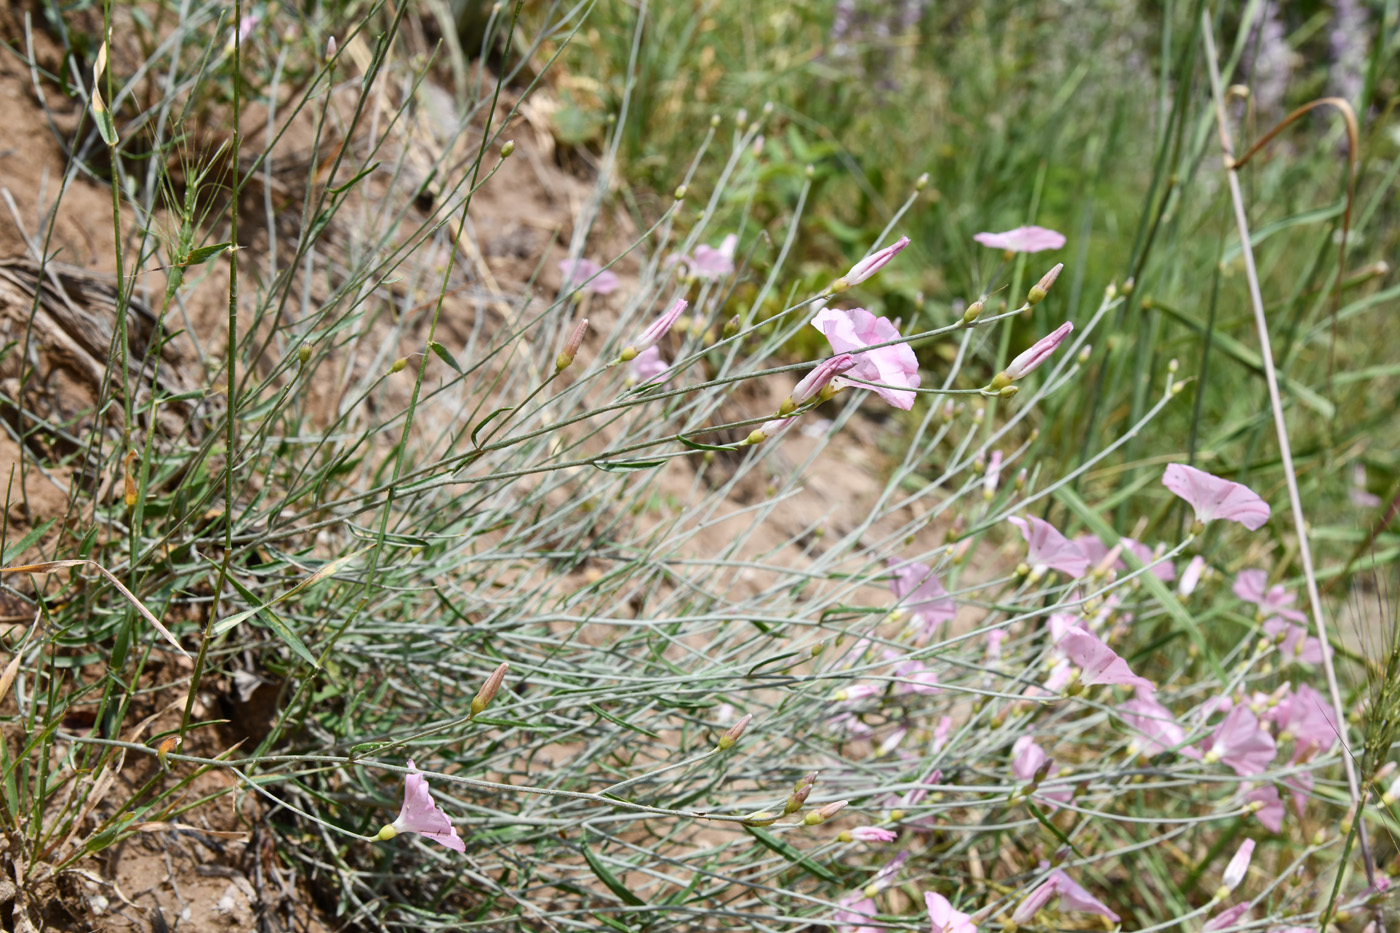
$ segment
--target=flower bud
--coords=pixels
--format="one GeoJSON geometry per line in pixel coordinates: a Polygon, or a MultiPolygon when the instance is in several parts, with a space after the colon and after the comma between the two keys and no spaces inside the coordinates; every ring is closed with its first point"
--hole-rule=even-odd
{"type": "Polygon", "coordinates": [[[718,750],[726,750],[734,746],[742,735],[752,718],[752,714],[746,714],[728,729],[725,734],[721,736],[718,742],[718,750]]]}
{"type": "Polygon", "coordinates": [[[588,319],[584,318],[579,321],[570,335],[563,349],[556,359],[556,372],[560,372],[567,368],[571,365],[588,329],[588,319]]]}
{"type": "Polygon", "coordinates": [[[336,37],[332,36],[328,37],[325,49],[325,59],[328,63],[336,57],[337,49],[336,37]]]}
{"type": "Polygon", "coordinates": [[[834,378],[857,365],[855,358],[849,354],[841,354],[822,361],[815,367],[797,384],[792,393],[783,403],[779,410],[779,415],[787,415],[820,394],[834,378]]]}
{"type": "Polygon", "coordinates": [[[897,242],[876,252],[856,263],[844,277],[837,281],[845,282],[845,287],[861,283],[875,274],[889,262],[910,243],[909,237],[901,236],[897,242]]]}
{"type": "Polygon", "coordinates": [[[1060,346],[1073,330],[1072,322],[1066,322],[1050,334],[1042,338],[1011,361],[1004,371],[999,374],[993,379],[988,388],[993,391],[1000,391],[1036,369],[1060,346]]]}
{"type": "Polygon", "coordinates": [[[382,841],[386,841],[395,838],[398,834],[398,830],[391,824],[387,824],[380,829],[376,836],[376,838],[382,841]]]}
{"type": "Polygon", "coordinates": [[[757,811],[745,817],[744,821],[745,825],[756,826],[767,826],[772,824],[777,821],[780,815],[767,811],[757,811]]]}
{"type": "Polygon", "coordinates": [[[1063,263],[1059,263],[1043,275],[1036,285],[1032,286],[1028,294],[1027,303],[1034,306],[1044,299],[1055,282],[1063,268],[1063,263]]]}
{"type": "Polygon", "coordinates": [[[515,150],[515,144],[513,140],[508,140],[502,144],[500,152],[501,158],[509,158],[515,150]]]}
{"type": "Polygon", "coordinates": [[[964,326],[969,326],[974,323],[984,310],[985,302],[985,298],[980,298],[971,304],[963,313],[962,320],[964,326]]]}
{"type": "Polygon", "coordinates": [[[502,683],[508,670],[508,662],[502,662],[487,679],[471,703],[471,716],[479,715],[492,702],[502,683]]]}
{"type": "Polygon", "coordinates": [[[408,362],[407,358],[399,358],[392,363],[390,369],[390,373],[397,373],[406,368],[408,362]]]}
{"type": "Polygon", "coordinates": [[[811,784],[801,786],[790,795],[784,806],[784,815],[795,813],[801,809],[813,789],[811,784]]]}
{"type": "Polygon", "coordinates": [[[687,187],[685,184],[681,184],[674,189],[673,197],[675,201],[683,201],[687,192],[687,187]]]}
{"type": "Polygon", "coordinates": [[[915,191],[923,191],[929,183],[930,177],[928,172],[924,172],[916,179],[915,186],[915,191]]]}
{"type": "Polygon", "coordinates": [[[298,349],[297,353],[299,361],[303,365],[308,362],[311,356],[312,352],[310,345],[306,344],[302,344],[298,349]]]}
{"type": "Polygon", "coordinates": [[[810,826],[818,825],[834,816],[847,806],[848,801],[842,800],[829,803],[815,811],[806,815],[803,820],[804,824],[810,826]]]}

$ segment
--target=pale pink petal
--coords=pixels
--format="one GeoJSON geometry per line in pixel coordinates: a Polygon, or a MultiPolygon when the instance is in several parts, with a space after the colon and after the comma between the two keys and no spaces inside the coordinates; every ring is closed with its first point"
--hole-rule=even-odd
{"type": "MultiPolygon", "coordinates": [[[[655,381],[670,369],[670,365],[662,356],[659,347],[653,346],[640,352],[629,364],[629,372],[639,385],[647,385],[655,381]]],[[[659,384],[665,386],[665,382],[659,384]]]]}
{"type": "Polygon", "coordinates": [[[1266,523],[1270,515],[1269,506],[1255,493],[1247,487],[1184,464],[1171,464],[1165,470],[1162,482],[1171,491],[1192,506],[1197,520],[1204,523],[1217,519],[1236,521],[1255,531],[1266,523]]]}
{"type": "Polygon", "coordinates": [[[924,897],[931,924],[931,933],[975,933],[976,927],[968,914],[955,910],[947,899],[935,892],[926,892],[924,897]]]}
{"type": "Polygon", "coordinates": [[[875,252],[855,264],[843,278],[848,286],[861,283],[872,276],[891,260],[910,243],[909,237],[901,237],[896,243],[875,252]]]}
{"type": "Polygon", "coordinates": [[[987,247],[1015,252],[1031,253],[1062,248],[1067,240],[1062,233],[1038,226],[1023,226],[1015,229],[999,233],[981,232],[973,237],[975,241],[987,247]]]}
{"type": "Polygon", "coordinates": [[[1189,596],[1197,586],[1206,567],[1205,559],[1198,554],[1189,562],[1178,583],[1178,591],[1181,596],[1189,596]]]}
{"type": "Polygon", "coordinates": [[[1072,542],[1046,521],[1033,516],[1024,518],[1012,517],[1007,520],[1017,526],[1029,547],[1027,562],[1033,567],[1040,566],[1057,570],[1076,578],[1084,576],[1090,568],[1090,561],[1072,542]]]}
{"type": "Polygon", "coordinates": [[[1185,731],[1170,711],[1156,700],[1153,691],[1139,688],[1134,699],[1122,703],[1118,709],[1125,723],[1147,739],[1142,746],[1144,752],[1150,756],[1158,754],[1181,745],[1185,738],[1185,731]]]}
{"type": "Polygon", "coordinates": [[[1081,628],[1073,628],[1060,639],[1058,646],[1068,659],[1082,669],[1081,682],[1086,686],[1100,684],[1144,686],[1150,689],[1154,686],[1151,681],[1133,674],[1126,661],[1095,635],[1081,628]]]}
{"type": "Polygon", "coordinates": [[[915,621],[923,627],[923,633],[928,634],[938,625],[952,620],[956,614],[956,603],[949,597],[936,574],[926,564],[911,562],[901,562],[891,557],[886,563],[891,572],[890,587],[899,607],[909,612],[915,621]]]}
{"type": "Polygon", "coordinates": [[[1250,905],[1246,903],[1235,905],[1222,911],[1206,922],[1202,928],[1203,933],[1210,933],[1235,927],[1248,912],[1250,905]]]}
{"type": "Polygon", "coordinates": [[[603,295],[609,294],[619,286],[620,282],[616,274],[609,270],[605,270],[597,263],[591,260],[580,258],[561,260],[558,265],[563,277],[563,288],[567,289],[572,285],[578,285],[582,291],[603,295]]]}
{"type": "Polygon", "coordinates": [[[1258,787],[1247,793],[1244,798],[1245,803],[1253,803],[1257,802],[1263,805],[1254,814],[1261,824],[1271,832],[1276,833],[1281,832],[1284,815],[1284,807],[1277,788],[1271,784],[1258,787]]]}
{"type": "Polygon", "coordinates": [[[893,841],[898,834],[890,830],[871,826],[860,826],[850,830],[851,837],[857,841],[869,843],[876,842],[880,843],[893,841]]]}
{"type": "Polygon", "coordinates": [[[1227,764],[1242,777],[1262,773],[1274,759],[1277,749],[1273,737],[1261,727],[1254,713],[1245,706],[1241,705],[1233,708],[1209,738],[1206,747],[1206,757],[1227,764]]]}
{"type": "Polygon", "coordinates": [[[920,386],[917,357],[907,343],[898,343],[866,351],[866,347],[899,339],[901,335],[888,318],[875,316],[865,309],[857,308],[848,311],[827,307],[820,310],[810,323],[826,337],[836,353],[851,353],[857,364],[845,375],[877,385],[864,385],[839,376],[832,382],[837,385],[849,385],[873,391],[891,405],[906,410],[912,409],[916,394],[909,390],[920,386]]]}
{"type": "Polygon", "coordinates": [[[395,830],[402,832],[412,832],[429,837],[440,843],[461,853],[465,853],[465,846],[448,817],[433,801],[427,780],[416,768],[413,761],[409,760],[400,815],[392,824],[395,830]]]}
{"type": "Polygon", "coordinates": [[[1059,906],[1062,911],[1074,911],[1098,914],[1116,923],[1120,919],[1118,915],[1077,883],[1061,870],[1056,870],[1053,875],[1060,898],[1059,906]]]}
{"type": "Polygon", "coordinates": [[[1239,847],[1224,871],[1222,878],[1222,886],[1231,892],[1242,883],[1250,865],[1255,845],[1254,839],[1246,839],[1239,847]]]}

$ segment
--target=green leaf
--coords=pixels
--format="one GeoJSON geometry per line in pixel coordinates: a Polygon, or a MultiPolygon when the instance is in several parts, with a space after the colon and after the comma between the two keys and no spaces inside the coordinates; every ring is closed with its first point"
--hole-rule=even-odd
{"type": "Polygon", "coordinates": [[[183,265],[187,266],[203,264],[223,252],[231,250],[232,245],[229,241],[192,250],[186,255],[183,265]]]}
{"type": "Polygon", "coordinates": [[[476,724],[489,725],[504,728],[512,728],[534,732],[552,732],[557,730],[551,727],[543,726],[519,720],[504,719],[482,716],[474,716],[471,721],[476,724]]]}
{"type": "Polygon", "coordinates": [[[833,883],[839,883],[839,877],[827,868],[810,860],[796,848],[760,828],[744,825],[743,829],[760,843],[797,867],[823,880],[833,883]]]}
{"type": "Polygon", "coordinates": [[[440,359],[456,372],[460,375],[463,371],[448,350],[441,344],[435,341],[428,341],[428,348],[440,359]]]}
{"type": "Polygon", "coordinates": [[[498,408],[489,413],[485,418],[474,427],[471,436],[471,442],[475,448],[480,449],[480,444],[478,440],[479,432],[489,424],[489,423],[502,414],[514,410],[514,406],[505,406],[507,407],[498,408]]]}
{"type": "Polygon", "coordinates": [[[705,444],[691,440],[681,435],[676,435],[676,440],[684,446],[690,449],[708,451],[729,451],[734,449],[734,446],[724,445],[717,446],[705,444]]]}
{"type": "Polygon", "coordinates": [[[1039,807],[1032,800],[1028,799],[1024,802],[1034,818],[1050,831],[1062,844],[1069,847],[1074,853],[1082,858],[1084,857],[1067,835],[1051,822],[1039,807]]]}
{"type": "MultiPolygon", "coordinates": [[[[263,622],[298,655],[305,660],[314,668],[319,668],[319,664],[306,646],[291,628],[267,604],[254,610],[238,614],[243,617],[260,616],[263,622]]],[[[253,602],[259,601],[256,595],[230,575],[225,579],[247,600],[253,602]]]]}
{"type": "Polygon", "coordinates": [[[56,523],[57,519],[51,519],[32,529],[17,542],[6,548],[0,558],[0,564],[7,566],[13,562],[18,556],[34,544],[56,523]]]}
{"type": "Polygon", "coordinates": [[[380,162],[375,162],[358,173],[343,185],[330,189],[329,193],[334,195],[343,193],[362,179],[379,167],[380,162]]]}
{"type": "Polygon", "coordinates": [[[598,469],[609,472],[626,472],[657,467],[666,464],[666,458],[653,460],[641,461],[593,461],[592,465],[598,469]]]}
{"type": "Polygon", "coordinates": [[[660,739],[659,735],[633,724],[622,718],[610,713],[595,703],[589,703],[589,708],[600,717],[624,728],[655,739],[660,739]]]}
{"type": "Polygon", "coordinates": [[[613,893],[626,904],[633,906],[645,906],[645,902],[626,887],[602,862],[591,850],[585,841],[580,846],[581,852],[589,866],[601,882],[613,893]]]}

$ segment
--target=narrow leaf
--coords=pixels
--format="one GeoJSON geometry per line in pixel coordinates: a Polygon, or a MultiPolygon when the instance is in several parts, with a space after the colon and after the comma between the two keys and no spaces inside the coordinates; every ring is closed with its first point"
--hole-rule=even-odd
{"type": "Polygon", "coordinates": [[[201,247],[191,250],[186,256],[183,265],[188,266],[203,264],[223,252],[231,250],[232,245],[229,241],[217,244],[201,247]]]}
{"type": "Polygon", "coordinates": [[[797,867],[823,880],[833,883],[839,883],[839,877],[829,869],[810,860],[799,850],[768,832],[760,828],[744,825],[743,829],[760,843],[797,867]]]}
{"type": "Polygon", "coordinates": [[[585,841],[580,846],[581,851],[590,868],[602,883],[613,893],[626,904],[633,906],[645,906],[645,902],[626,887],[602,862],[591,850],[585,841]]]}
{"type": "Polygon", "coordinates": [[[435,341],[428,341],[428,348],[440,359],[456,372],[460,375],[463,371],[448,350],[441,344],[435,341]]]}

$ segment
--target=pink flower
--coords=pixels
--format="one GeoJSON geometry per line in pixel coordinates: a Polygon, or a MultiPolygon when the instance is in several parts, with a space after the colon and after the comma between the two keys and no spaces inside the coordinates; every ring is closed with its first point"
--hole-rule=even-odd
{"type": "Polygon", "coordinates": [[[1144,736],[1146,740],[1142,747],[1146,754],[1155,755],[1178,746],[1184,741],[1185,731],[1177,722],[1171,711],[1157,701],[1153,691],[1139,687],[1135,698],[1123,703],[1118,707],[1120,714],[1127,725],[1144,736]]]}
{"type": "Polygon", "coordinates": [[[792,393],[782,406],[782,413],[786,414],[805,404],[820,393],[834,378],[856,366],[857,360],[849,354],[840,354],[823,360],[798,382],[792,393]]]}
{"type": "Polygon", "coordinates": [[[733,259],[738,240],[737,235],[732,233],[725,236],[717,249],[706,245],[696,246],[693,259],[689,263],[691,274],[699,279],[716,280],[733,273],[735,267],[733,259]]]}
{"type": "Polygon", "coordinates": [[[1226,868],[1222,877],[1222,887],[1226,893],[1234,890],[1243,881],[1250,864],[1255,846],[1254,840],[1247,839],[1240,846],[1226,868]]]}
{"type": "Polygon", "coordinates": [[[868,843],[882,843],[894,841],[898,835],[894,832],[886,829],[870,826],[853,827],[849,832],[852,838],[856,841],[868,843]]]}
{"type": "MultiPolygon", "coordinates": [[[[1029,736],[1023,735],[1017,739],[1012,748],[1012,771],[1017,780],[1028,783],[1037,781],[1037,775],[1042,780],[1053,768],[1053,761],[1041,747],[1029,736]]],[[[1064,787],[1050,790],[1038,788],[1034,795],[1052,811],[1073,798],[1073,792],[1071,788],[1064,787]]]]}
{"type": "Polygon", "coordinates": [[[1273,737],[1261,727],[1255,715],[1246,706],[1240,705],[1233,708],[1208,739],[1205,748],[1204,759],[1206,763],[1220,761],[1228,765],[1239,775],[1246,776],[1262,773],[1274,759],[1277,749],[1273,737]]]}
{"type": "Polygon", "coordinates": [[[1270,508],[1259,496],[1247,487],[1184,464],[1171,464],[1165,470],[1162,482],[1168,489],[1193,507],[1197,521],[1203,523],[1218,519],[1237,521],[1250,530],[1258,530],[1270,517],[1270,508]]]}
{"type": "Polygon", "coordinates": [[[246,41],[252,34],[254,29],[262,17],[258,14],[257,13],[246,15],[239,21],[238,31],[239,41],[246,41]]]}
{"type": "Polygon", "coordinates": [[[1198,554],[1189,562],[1178,583],[1178,591],[1181,596],[1189,596],[1197,586],[1206,567],[1205,559],[1198,554]]]}
{"type": "Polygon", "coordinates": [[[628,361],[633,359],[642,352],[658,343],[668,332],[689,303],[684,299],[679,299],[669,309],[644,329],[635,342],[627,346],[621,355],[621,360],[628,361]]]}
{"type": "Polygon", "coordinates": [[[1307,760],[1320,753],[1325,754],[1340,740],[1340,733],[1333,709],[1320,693],[1304,683],[1296,687],[1292,693],[1281,702],[1275,711],[1275,721],[1281,731],[1281,738],[1292,738],[1295,744],[1294,752],[1292,757],[1294,762],[1307,760]]]}
{"type": "Polygon", "coordinates": [[[1234,927],[1248,912],[1250,905],[1246,903],[1235,905],[1222,911],[1205,923],[1202,928],[1203,933],[1212,933],[1234,927]]]}
{"type": "Polygon", "coordinates": [[[931,933],[976,933],[976,927],[968,914],[955,910],[946,898],[934,892],[926,892],[924,897],[931,924],[931,933]]]}
{"type": "Polygon", "coordinates": [[[1263,630],[1270,639],[1280,642],[1280,652],[1285,664],[1295,660],[1310,664],[1322,663],[1324,648],[1318,639],[1308,637],[1306,627],[1287,622],[1275,616],[1263,622],[1263,630]]]}
{"type": "Polygon", "coordinates": [[[1151,690],[1154,686],[1151,681],[1133,674],[1124,660],[1106,644],[1096,636],[1082,628],[1073,628],[1060,639],[1058,646],[1070,661],[1082,669],[1081,682],[1086,686],[1099,684],[1143,686],[1151,690]]]}
{"type": "Polygon", "coordinates": [[[875,252],[856,263],[837,283],[845,282],[844,286],[835,290],[858,284],[871,277],[909,244],[909,238],[902,236],[896,243],[875,252]]]}
{"type": "MultiPolygon", "coordinates": [[[[909,659],[896,664],[892,672],[895,677],[903,678],[903,682],[896,683],[894,691],[896,695],[911,693],[921,695],[935,694],[939,692],[937,673],[918,660],[909,659]]],[[[899,657],[899,652],[889,651],[886,656],[890,659],[899,657]]]]}
{"type": "Polygon", "coordinates": [[[1282,782],[1289,791],[1297,816],[1302,817],[1308,799],[1311,795],[1314,788],[1314,775],[1309,771],[1303,771],[1285,778],[1282,782]]]}
{"type": "Polygon", "coordinates": [[[985,657],[988,662],[1000,661],[1002,657],[1002,646],[1007,636],[1007,632],[1003,629],[994,629],[986,633],[986,646],[985,657]]]}
{"type": "Polygon", "coordinates": [[[861,892],[855,892],[842,898],[837,903],[839,907],[832,918],[838,933],[880,933],[880,928],[864,925],[864,921],[873,919],[877,912],[876,904],[872,898],[867,897],[861,892]]]}
{"type": "Polygon", "coordinates": [[[1048,568],[1057,570],[1076,578],[1084,576],[1090,565],[1090,561],[1077,546],[1046,521],[1032,516],[1026,518],[1012,517],[1007,520],[1017,526],[1029,546],[1027,561],[1033,568],[1048,568]]]}
{"type": "Polygon", "coordinates": [[[1249,569],[1240,572],[1233,585],[1232,590],[1237,597],[1244,601],[1256,604],[1261,614],[1265,616],[1276,615],[1295,621],[1306,621],[1304,613],[1292,608],[1297,596],[1289,593],[1281,584],[1267,589],[1267,573],[1260,569],[1249,569]]]}
{"type": "Polygon", "coordinates": [[[952,718],[949,716],[943,716],[935,728],[933,734],[931,741],[931,750],[934,752],[940,751],[946,743],[952,728],[952,718]]]}
{"type": "Polygon", "coordinates": [[[994,449],[988,460],[983,481],[983,494],[985,499],[991,499],[994,495],[998,486],[1000,478],[1003,458],[1001,451],[994,449]]]}
{"type": "Polygon", "coordinates": [[[1062,869],[1056,869],[1019,904],[1012,916],[1013,922],[1023,925],[1029,923],[1038,911],[1043,908],[1053,899],[1058,897],[1060,910],[1094,913],[1105,917],[1115,923],[1119,921],[1119,916],[1069,877],[1062,869]]]}
{"type": "Polygon", "coordinates": [[[1277,789],[1273,784],[1258,787],[1248,792],[1244,797],[1244,801],[1249,804],[1257,803],[1261,805],[1254,813],[1262,825],[1271,832],[1277,833],[1281,832],[1284,815],[1284,807],[1277,789]]]}
{"type": "Polygon", "coordinates": [[[837,353],[850,353],[857,362],[849,372],[850,376],[876,385],[853,383],[841,376],[832,380],[835,385],[852,385],[873,391],[891,405],[906,410],[912,409],[916,394],[906,390],[920,387],[917,358],[906,342],[866,351],[865,347],[899,339],[901,335],[892,323],[885,317],[878,318],[862,307],[846,311],[827,307],[820,310],[810,323],[824,335],[837,353]]]}
{"type": "Polygon", "coordinates": [[[578,283],[580,290],[600,295],[606,295],[617,289],[620,283],[617,275],[609,270],[605,270],[597,263],[588,259],[563,259],[557,264],[563,276],[562,288],[567,290],[571,284],[578,283]]]}
{"type": "Polygon", "coordinates": [[[922,634],[927,635],[938,625],[952,620],[956,614],[956,603],[950,598],[938,578],[926,564],[912,562],[901,562],[893,557],[886,561],[891,572],[890,583],[891,590],[899,605],[910,613],[913,620],[922,626],[922,634]]]}
{"type": "Polygon", "coordinates": [[[460,853],[465,853],[465,846],[448,817],[433,801],[427,781],[417,769],[413,761],[409,759],[404,788],[404,797],[399,816],[396,820],[379,831],[378,838],[382,840],[392,839],[401,832],[411,832],[426,836],[460,853]]]}
{"type": "Polygon", "coordinates": [[[1348,496],[1352,504],[1360,508],[1372,508],[1379,507],[1382,503],[1380,497],[1368,491],[1365,465],[1359,462],[1353,466],[1352,485],[1348,491],[1348,496]]]}
{"type": "Polygon", "coordinates": [[[1062,248],[1066,242],[1065,236],[1057,231],[1037,226],[1023,226],[1018,228],[1000,233],[980,232],[973,237],[975,241],[990,248],[1001,249],[1012,252],[1033,253],[1045,250],[1062,248]]]}
{"type": "Polygon", "coordinates": [[[1036,369],[1060,346],[1073,330],[1072,322],[1065,322],[1048,336],[1043,337],[1012,360],[1005,370],[992,381],[992,388],[1000,389],[1023,377],[1036,369]]]}
{"type": "MultiPolygon", "coordinates": [[[[1122,549],[1131,551],[1142,564],[1151,568],[1150,572],[1164,582],[1172,582],[1176,577],[1175,569],[1169,561],[1154,562],[1155,555],[1151,547],[1125,536],[1118,539],[1122,549]]],[[[1092,566],[1096,567],[1104,561],[1112,549],[1104,544],[1097,536],[1092,534],[1077,537],[1072,541],[1090,560],[1092,566]]],[[[1110,569],[1125,571],[1129,569],[1127,563],[1119,556],[1110,569]]]]}
{"type": "MultiPolygon", "coordinates": [[[[658,347],[652,346],[640,352],[629,364],[630,375],[639,385],[649,385],[669,370],[670,366],[662,356],[658,347]]],[[[665,382],[659,384],[665,386],[665,382]]]]}

